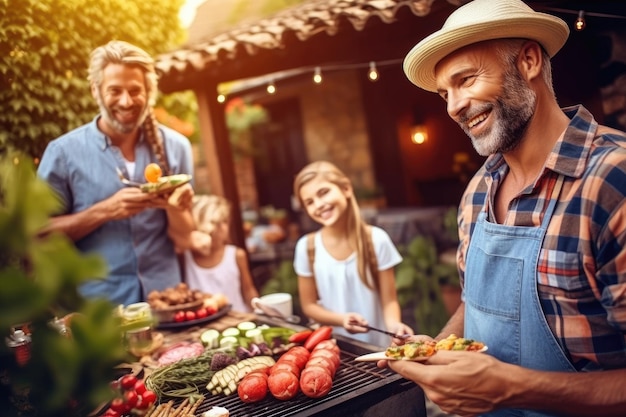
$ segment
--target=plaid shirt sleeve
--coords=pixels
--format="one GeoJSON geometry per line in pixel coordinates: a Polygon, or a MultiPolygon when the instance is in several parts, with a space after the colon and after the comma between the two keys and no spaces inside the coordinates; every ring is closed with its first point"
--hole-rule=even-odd
{"type": "MultiPolygon", "coordinates": [[[[557,207],[549,225],[540,253],[537,278],[539,295],[546,319],[560,345],[578,370],[626,368],[626,136],[623,132],[611,131],[597,125],[590,113],[582,106],[563,109],[571,120],[569,127],[555,146],[540,177],[512,201],[506,225],[538,227],[557,179],[561,175],[565,178],[557,207]]],[[[459,231],[460,241],[458,257],[461,282],[464,282],[465,258],[477,216],[487,199],[489,210],[499,184],[509,170],[501,154],[491,156],[468,184],[459,208],[459,231]]]]}

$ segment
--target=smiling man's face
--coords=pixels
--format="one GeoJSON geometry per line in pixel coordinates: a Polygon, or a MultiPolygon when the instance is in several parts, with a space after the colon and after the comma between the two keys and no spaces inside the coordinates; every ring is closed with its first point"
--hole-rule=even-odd
{"type": "Polygon", "coordinates": [[[536,101],[536,95],[521,75],[516,66],[506,63],[495,47],[496,40],[470,45],[452,53],[438,63],[436,69],[436,77],[439,95],[446,101],[448,114],[466,133],[471,139],[474,147],[480,156],[487,156],[499,152],[504,153],[514,149],[520,142],[534,112],[536,101]]]}

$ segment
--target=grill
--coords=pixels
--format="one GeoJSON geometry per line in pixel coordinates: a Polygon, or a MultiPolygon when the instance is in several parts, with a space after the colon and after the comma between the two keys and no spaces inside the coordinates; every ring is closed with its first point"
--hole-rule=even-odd
{"type": "Polygon", "coordinates": [[[346,409],[353,413],[360,409],[364,409],[382,400],[415,387],[413,383],[407,381],[389,369],[379,369],[373,362],[355,362],[354,358],[360,355],[371,352],[372,349],[355,341],[337,336],[338,345],[341,349],[341,364],[333,380],[333,386],[329,394],[324,397],[316,399],[309,398],[300,392],[294,399],[286,401],[281,401],[274,398],[270,394],[262,401],[250,404],[242,402],[235,393],[229,396],[219,395],[215,396],[205,393],[206,397],[195,414],[200,415],[214,406],[220,406],[228,409],[232,417],[254,417],[321,416],[328,417],[339,416],[346,417],[346,409]]]}

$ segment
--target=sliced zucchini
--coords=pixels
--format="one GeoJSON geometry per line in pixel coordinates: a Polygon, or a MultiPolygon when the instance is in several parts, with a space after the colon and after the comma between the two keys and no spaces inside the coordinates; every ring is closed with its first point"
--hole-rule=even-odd
{"type": "Polygon", "coordinates": [[[214,329],[210,329],[203,332],[200,337],[201,342],[208,348],[210,349],[219,348],[219,340],[221,336],[219,331],[214,329]]]}
{"type": "Polygon", "coordinates": [[[224,348],[234,348],[238,345],[239,341],[237,337],[233,336],[225,336],[227,337],[222,337],[219,342],[219,347],[224,348]]]}
{"type": "Polygon", "coordinates": [[[255,329],[247,330],[245,333],[245,337],[250,339],[253,343],[258,344],[266,342],[263,336],[263,330],[259,328],[253,328],[255,329]]]}
{"type": "Polygon", "coordinates": [[[236,337],[240,336],[241,333],[239,329],[235,327],[229,327],[222,331],[221,335],[223,336],[221,337],[227,337],[232,336],[236,337]]]}
{"type": "Polygon", "coordinates": [[[246,321],[238,324],[237,327],[240,331],[240,332],[244,334],[248,331],[256,328],[257,327],[255,323],[254,322],[246,321]]]}

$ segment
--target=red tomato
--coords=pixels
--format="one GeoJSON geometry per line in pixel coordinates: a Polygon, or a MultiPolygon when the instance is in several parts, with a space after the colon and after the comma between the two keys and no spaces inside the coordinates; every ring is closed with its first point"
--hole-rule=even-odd
{"type": "Polygon", "coordinates": [[[110,409],[120,414],[124,414],[125,413],[129,410],[124,402],[125,401],[121,398],[117,398],[113,399],[110,405],[110,409]]]}
{"type": "Polygon", "coordinates": [[[204,308],[207,310],[207,316],[210,316],[216,313],[217,313],[217,309],[215,307],[211,306],[208,306],[204,308]]]}
{"type": "Polygon", "coordinates": [[[137,404],[139,398],[137,393],[133,390],[129,390],[124,393],[124,401],[129,409],[130,409],[134,408],[137,404]]]}
{"type": "Polygon", "coordinates": [[[146,391],[146,388],[144,383],[142,380],[138,380],[135,384],[134,386],[134,390],[137,394],[141,395],[142,394],[146,391]]]}
{"type": "Polygon", "coordinates": [[[203,308],[198,309],[196,312],[196,316],[198,319],[207,317],[208,316],[208,312],[206,308],[203,307],[203,308]]]}
{"type": "Polygon", "coordinates": [[[174,321],[177,322],[181,322],[185,321],[186,317],[186,315],[184,311],[179,311],[175,313],[174,317],[174,321]]]}
{"type": "Polygon", "coordinates": [[[147,390],[141,395],[142,399],[141,403],[142,407],[148,408],[148,407],[156,402],[156,395],[153,391],[147,390]]]}
{"type": "Polygon", "coordinates": [[[125,390],[127,390],[132,389],[137,381],[137,379],[134,375],[130,374],[122,377],[121,376],[120,383],[121,387],[125,390]]]}
{"type": "Polygon", "coordinates": [[[185,320],[190,321],[197,319],[196,312],[192,311],[188,310],[190,311],[186,311],[185,316],[185,320]]]}

